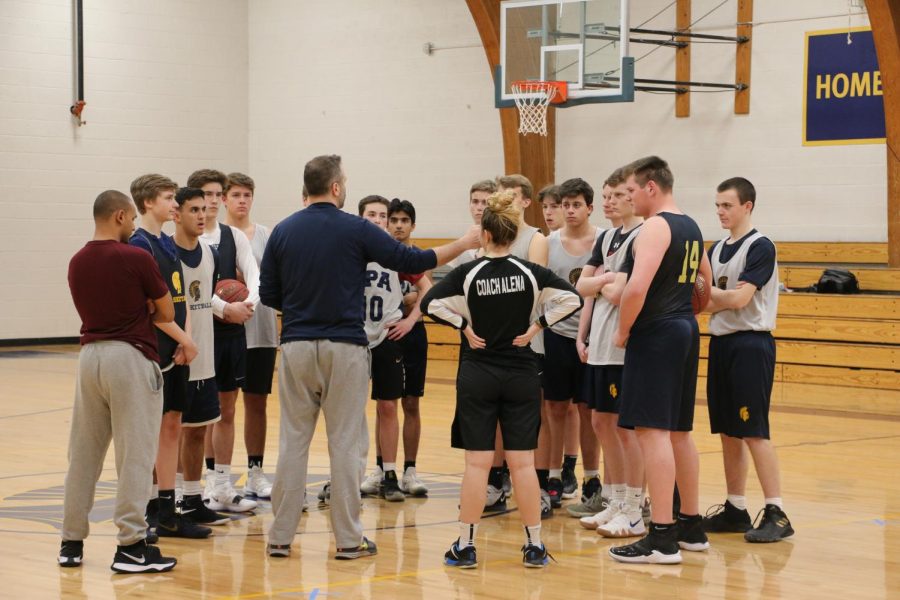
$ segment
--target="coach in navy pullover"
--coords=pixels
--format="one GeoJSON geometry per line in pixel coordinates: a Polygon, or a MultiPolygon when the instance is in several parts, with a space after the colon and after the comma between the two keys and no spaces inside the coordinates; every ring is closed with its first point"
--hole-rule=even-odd
{"type": "Polygon", "coordinates": [[[340,210],[346,198],[346,180],[339,156],[317,156],[304,167],[304,185],[309,195],[309,206],[276,225],[267,243],[260,269],[260,297],[263,304],[283,311],[281,367],[279,371],[280,433],[280,452],[272,498],[274,517],[268,537],[268,554],[287,557],[298,526],[305,495],[309,448],[320,408],[326,419],[331,470],[331,502],[329,511],[337,549],[336,558],[349,559],[375,555],[376,545],[364,537],[359,514],[360,465],[365,465],[368,448],[368,432],[365,416],[369,363],[367,340],[364,330],[364,291],[366,266],[370,261],[400,272],[419,273],[445,263],[468,249],[478,247],[478,227],[473,228],[465,237],[439,248],[424,251],[403,245],[368,221],[340,210]]]}

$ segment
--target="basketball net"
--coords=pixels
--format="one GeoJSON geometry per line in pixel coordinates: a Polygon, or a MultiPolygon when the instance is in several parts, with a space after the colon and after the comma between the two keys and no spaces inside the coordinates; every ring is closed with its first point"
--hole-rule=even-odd
{"type": "Polygon", "coordinates": [[[511,90],[519,115],[519,126],[518,133],[523,134],[533,133],[547,136],[547,110],[557,93],[557,88],[547,82],[537,81],[521,81],[511,84],[511,90]]]}

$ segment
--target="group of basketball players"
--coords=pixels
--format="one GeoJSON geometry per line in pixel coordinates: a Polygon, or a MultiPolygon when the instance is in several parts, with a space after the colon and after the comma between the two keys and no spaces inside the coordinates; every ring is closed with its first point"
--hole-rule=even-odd
{"type": "Polygon", "coordinates": [[[372,556],[378,549],[360,533],[359,492],[394,502],[429,491],[415,471],[428,348],[422,313],[461,330],[462,343],[452,444],[467,451],[461,497],[459,538],[445,556],[446,565],[475,567],[474,536],[482,510],[504,510],[513,486],[526,534],[523,564],[541,568],[550,559],[540,537],[540,521],[577,493],[575,462],[580,446],[584,467],[581,502],[566,508],[583,526],[611,538],[647,536],[632,544],[609,549],[613,559],[629,562],[680,563],[680,549],[703,550],[709,546],[705,532],[743,531],[748,541],[776,541],[793,533],[781,503],[777,460],[769,439],[768,404],[774,370],[774,322],[778,288],[774,245],[751,227],[754,186],[740,177],[722,183],[715,201],[722,225],[732,234],[705,254],[699,227],[674,204],[672,174],[664,160],[649,156],[614,172],[603,184],[603,211],[614,227],[605,231],[590,224],[594,191],[583,179],[572,179],[539,192],[549,237],[523,222],[534,189],[521,174],[479,182],[470,189],[469,207],[475,225],[465,237],[432,251],[410,247],[417,214],[411,202],[368,195],[358,203],[364,229],[323,207],[343,208],[347,181],[337,156],[310,160],[304,171],[304,204],[312,206],[288,218],[272,232],[250,220],[255,183],[246,174],[199,170],[183,189],[161,174],[138,177],[130,186],[134,205],[120,192],[106,191],[94,202],[95,238],[71,262],[68,280],[83,326],[60,565],[80,566],[95,484],[110,440],[115,442],[119,486],[115,521],[120,530],[114,572],[166,571],[176,564],[151,544],[159,537],[205,538],[233,512],[248,512],[271,496],[276,517],[267,547],[269,556],[288,556],[305,498],[306,458],[319,407],[326,414],[333,477],[318,499],[330,503],[339,559],[372,556]],[[704,520],[699,515],[697,454],[691,436],[700,338],[690,299],[698,273],[712,285],[708,393],[713,433],[721,433],[729,498],[704,520]],[[267,396],[271,391],[277,345],[275,309],[282,310],[281,451],[274,489],[263,471],[267,396]],[[353,366],[359,357],[341,346],[361,346],[371,351],[372,397],[376,402],[376,468],[361,482],[369,442],[363,409],[328,397],[363,396],[353,366]],[[309,247],[324,223],[334,232],[335,254],[364,276],[330,290],[318,285],[326,249],[309,247]],[[239,387],[244,393],[248,471],[243,495],[234,490],[230,469],[234,443],[234,410],[239,387]],[[753,529],[744,493],[750,449],[766,498],[762,521],[753,529]],[[217,280],[240,279],[250,291],[247,300],[227,303],[214,293],[217,280]],[[433,286],[427,271],[450,260],[454,270],[433,286]],[[404,465],[398,476],[399,404],[403,406],[404,465]],[[148,381],[147,390],[129,390],[124,382],[131,376],[148,381]],[[338,366],[352,381],[321,377],[338,366]],[[645,522],[644,487],[651,499],[649,530],[645,522]],[[361,322],[355,301],[361,291],[366,318],[361,322]],[[681,508],[672,509],[676,477],[681,508]],[[216,221],[220,202],[226,207],[225,223],[216,221]],[[603,481],[599,471],[599,447],[605,455],[603,481]],[[161,232],[172,219],[176,235],[161,232]],[[207,486],[200,485],[205,456],[207,486]],[[134,231],[135,206],[142,226],[134,231]]]}

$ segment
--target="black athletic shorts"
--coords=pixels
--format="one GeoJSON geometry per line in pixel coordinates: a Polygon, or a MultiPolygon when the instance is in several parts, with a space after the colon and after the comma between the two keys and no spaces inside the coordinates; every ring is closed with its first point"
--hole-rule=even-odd
{"type": "Polygon", "coordinates": [[[656,320],[633,329],[627,343],[622,380],[622,392],[618,424],[623,427],[639,427],[661,429],[673,431],[692,431],[699,355],[699,330],[696,319],[692,316],[688,318],[673,318],[656,320]]]}
{"type": "Polygon", "coordinates": [[[620,397],[622,386],[622,365],[593,365],[587,364],[585,371],[584,395],[587,399],[588,407],[598,412],[618,414],[620,406],[620,397]]]}
{"type": "Polygon", "coordinates": [[[404,396],[411,396],[420,397],[424,396],[424,391],[427,362],[428,342],[425,323],[420,320],[399,342],[402,348],[404,369],[405,373],[404,396]]]}
{"type": "Polygon", "coordinates": [[[372,388],[371,399],[376,400],[397,400],[402,397],[404,390],[404,376],[403,353],[399,342],[385,338],[379,345],[371,349],[371,370],[372,388]]]}
{"type": "Polygon", "coordinates": [[[163,389],[163,413],[174,411],[184,412],[189,409],[189,400],[187,390],[187,386],[189,374],[189,366],[185,365],[174,365],[163,373],[164,384],[163,389]]]}
{"type": "Polygon", "coordinates": [[[215,337],[215,375],[217,386],[219,392],[232,392],[237,390],[243,382],[246,372],[246,338],[242,330],[239,335],[219,335],[215,337]]]}
{"type": "Polygon", "coordinates": [[[711,432],[739,438],[751,437],[769,439],[769,411],[776,356],[775,342],[770,332],[745,331],[722,336],[711,336],[708,363],[707,393],[711,432]]]}
{"type": "Polygon", "coordinates": [[[204,380],[187,382],[187,389],[190,400],[190,409],[182,414],[182,426],[187,427],[201,427],[219,421],[221,417],[220,406],[215,377],[204,380]]]}
{"type": "Polygon", "coordinates": [[[509,450],[531,450],[536,449],[540,424],[541,402],[540,378],[535,357],[525,357],[519,364],[499,363],[469,359],[460,362],[457,378],[457,404],[451,431],[451,446],[472,451],[490,451],[494,449],[497,424],[499,423],[502,434],[504,449],[509,450]]]}
{"type": "Polygon", "coordinates": [[[275,367],[277,348],[260,347],[247,349],[246,354],[246,364],[245,377],[240,386],[244,393],[268,395],[272,393],[272,385],[275,367]]]}
{"type": "Polygon", "coordinates": [[[586,402],[587,398],[583,397],[585,364],[579,359],[574,339],[557,334],[548,328],[543,331],[544,339],[544,349],[543,368],[541,374],[541,382],[544,399],[550,401],[567,401],[571,399],[576,403],[586,402]]]}

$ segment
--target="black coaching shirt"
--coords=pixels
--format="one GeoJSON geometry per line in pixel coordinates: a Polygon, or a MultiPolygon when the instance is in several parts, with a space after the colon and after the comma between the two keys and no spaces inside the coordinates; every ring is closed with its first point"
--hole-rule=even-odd
{"type": "MultiPolygon", "coordinates": [[[[694,318],[691,300],[693,288],[699,271],[704,249],[702,233],[694,220],[688,215],[663,212],[657,215],[664,219],[670,228],[671,240],[648,290],[645,302],[633,326],[634,329],[660,319],[675,318],[694,318]]],[[[634,264],[634,243],[630,251],[622,270],[630,274],[634,264]]]]}
{"type": "Polygon", "coordinates": [[[471,323],[474,333],[487,341],[484,349],[472,349],[463,335],[460,360],[471,358],[492,358],[515,361],[526,356],[530,358],[534,355],[530,349],[513,346],[513,339],[526,332],[532,322],[538,321],[545,328],[571,316],[582,307],[582,299],[571,285],[548,269],[528,261],[509,255],[495,258],[483,257],[455,268],[426,294],[421,303],[421,311],[440,322],[461,330],[471,323]]]}

